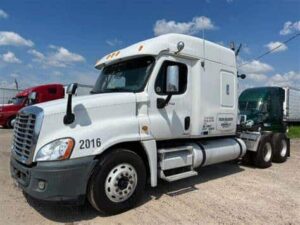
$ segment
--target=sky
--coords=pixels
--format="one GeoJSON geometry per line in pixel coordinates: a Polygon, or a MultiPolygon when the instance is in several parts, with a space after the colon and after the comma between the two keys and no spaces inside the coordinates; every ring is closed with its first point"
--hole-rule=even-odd
{"type": "Polygon", "coordinates": [[[238,57],[239,72],[248,75],[245,80],[240,81],[240,88],[271,85],[300,87],[300,35],[284,45],[284,41],[300,33],[300,0],[176,0],[122,0],[71,0],[0,0],[0,87],[15,87],[15,78],[20,88],[24,88],[40,84],[54,82],[66,84],[72,82],[78,82],[84,84],[93,84],[97,78],[99,72],[94,67],[95,62],[104,55],[143,40],[167,33],[182,33],[202,37],[203,29],[206,39],[228,47],[230,42],[234,41],[237,47],[241,42],[242,48],[238,57]],[[255,58],[272,48],[277,48],[273,52],[259,59],[255,58]]]}

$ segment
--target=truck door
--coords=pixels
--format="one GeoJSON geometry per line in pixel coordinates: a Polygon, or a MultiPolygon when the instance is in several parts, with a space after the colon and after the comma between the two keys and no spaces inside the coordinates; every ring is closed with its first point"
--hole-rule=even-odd
{"type": "Polygon", "coordinates": [[[150,126],[151,133],[157,140],[162,139],[167,139],[182,138],[187,136],[190,134],[191,120],[191,87],[190,83],[191,77],[189,76],[190,66],[188,60],[178,59],[170,56],[158,59],[150,81],[149,83],[148,90],[150,100],[149,111],[150,126]],[[168,104],[162,108],[158,108],[157,103],[158,99],[167,99],[166,88],[166,77],[167,67],[177,65],[179,70],[179,93],[173,94],[168,104]]]}

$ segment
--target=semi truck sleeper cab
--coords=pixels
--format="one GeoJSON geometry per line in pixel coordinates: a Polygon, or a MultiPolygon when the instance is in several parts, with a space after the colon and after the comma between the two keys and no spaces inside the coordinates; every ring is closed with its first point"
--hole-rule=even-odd
{"type": "Polygon", "coordinates": [[[72,98],[77,86],[73,84],[67,89],[68,99],[39,104],[21,109],[16,120],[15,134],[11,151],[11,173],[24,191],[35,198],[52,201],[84,201],[86,198],[95,209],[109,214],[122,212],[134,206],[143,194],[144,187],[148,183],[154,188],[159,178],[170,182],[197,175],[200,168],[208,165],[242,158],[250,148],[255,158],[255,164],[260,167],[268,167],[272,161],[273,146],[269,139],[263,138],[245,142],[243,138],[248,140],[252,131],[240,131],[237,135],[238,111],[237,72],[235,55],[232,50],[199,38],[178,34],[169,34],[143,41],[105,56],[97,62],[95,67],[101,71],[90,96],[72,98]],[[253,142],[257,148],[250,147],[253,142]]]}

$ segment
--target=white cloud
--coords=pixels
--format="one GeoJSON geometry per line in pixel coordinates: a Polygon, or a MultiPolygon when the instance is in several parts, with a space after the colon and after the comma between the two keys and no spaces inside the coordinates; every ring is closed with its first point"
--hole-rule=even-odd
{"type": "Polygon", "coordinates": [[[14,78],[18,78],[20,76],[16,73],[12,73],[11,75],[10,73],[10,77],[14,78]]]}
{"type": "Polygon", "coordinates": [[[250,54],[251,53],[251,49],[247,46],[243,46],[242,49],[243,52],[247,54],[250,54]]]}
{"type": "Polygon", "coordinates": [[[251,74],[264,74],[273,70],[273,67],[270,65],[262,62],[258,60],[247,61],[239,60],[240,62],[239,64],[241,65],[240,68],[239,68],[242,73],[251,74]]]}
{"type": "Polygon", "coordinates": [[[270,86],[289,86],[293,87],[300,88],[300,71],[298,72],[293,71],[289,71],[289,72],[282,74],[276,74],[272,76],[268,79],[267,85],[270,86]]]}
{"type": "Polygon", "coordinates": [[[9,63],[21,63],[22,61],[16,57],[14,53],[9,51],[8,52],[2,55],[1,57],[4,62],[9,63]]]}
{"type": "Polygon", "coordinates": [[[45,58],[44,54],[43,54],[40,52],[34,49],[30,49],[29,51],[28,49],[28,53],[34,56],[36,60],[38,60],[39,61],[44,59],[45,58]]]}
{"type": "Polygon", "coordinates": [[[71,52],[67,49],[63,47],[53,46],[55,45],[50,45],[49,47],[54,50],[55,51],[53,51],[46,55],[34,49],[29,50],[28,53],[34,56],[33,62],[34,61],[39,62],[46,66],[60,67],[64,67],[69,66],[75,63],[80,63],[86,61],[84,57],[78,54],[71,52]]]}
{"type": "Polygon", "coordinates": [[[265,81],[269,78],[264,74],[247,74],[247,79],[249,79],[255,82],[260,82],[265,81]]]}
{"type": "Polygon", "coordinates": [[[58,47],[54,46],[54,49],[57,50],[49,55],[47,60],[49,65],[60,67],[64,67],[71,64],[78,62],[84,62],[85,60],[86,59],[82,56],[78,54],[70,52],[69,50],[63,47],[58,47]]]}
{"type": "Polygon", "coordinates": [[[15,46],[27,46],[31,47],[35,44],[30,40],[25,39],[18,34],[14,32],[0,31],[0,46],[10,45],[15,46]]]}
{"type": "Polygon", "coordinates": [[[280,29],[280,35],[287,35],[292,33],[296,31],[300,31],[300,20],[295,22],[294,23],[290,21],[285,22],[283,27],[281,31],[280,29]]]}
{"type": "Polygon", "coordinates": [[[249,88],[257,86],[264,86],[268,80],[269,78],[266,74],[274,70],[272,66],[266,63],[264,63],[258,60],[246,61],[245,61],[239,57],[238,58],[238,64],[242,66],[239,67],[239,73],[241,74],[245,73],[246,75],[246,79],[244,80],[239,80],[239,92],[247,88],[249,88]]]}
{"type": "Polygon", "coordinates": [[[271,42],[264,46],[268,48],[268,50],[270,50],[275,49],[271,52],[276,53],[274,52],[279,52],[287,50],[288,48],[284,43],[278,41],[274,42],[271,42]]]}
{"type": "Polygon", "coordinates": [[[4,10],[0,9],[0,19],[7,19],[9,16],[4,10]]]}
{"type": "Polygon", "coordinates": [[[247,78],[244,80],[239,80],[239,92],[247,88],[255,87],[268,86],[279,86],[283,87],[284,86],[288,86],[298,88],[300,88],[300,71],[296,72],[294,71],[290,71],[282,74],[278,73],[272,75],[256,74],[247,74],[247,78]]]}
{"type": "Polygon", "coordinates": [[[164,19],[156,21],[155,25],[154,26],[154,34],[157,36],[168,33],[172,33],[191,34],[195,34],[201,31],[202,30],[211,30],[216,28],[210,18],[203,16],[199,16],[201,17],[195,17],[191,20],[193,21],[185,22],[168,21],[164,19]]]}
{"type": "Polygon", "coordinates": [[[106,44],[108,44],[108,45],[113,47],[116,46],[121,45],[123,42],[120,40],[116,38],[110,40],[106,40],[106,44]]]}

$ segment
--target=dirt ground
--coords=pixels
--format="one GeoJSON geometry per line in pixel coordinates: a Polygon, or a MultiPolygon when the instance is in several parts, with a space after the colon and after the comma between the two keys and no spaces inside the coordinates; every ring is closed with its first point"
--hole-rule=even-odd
{"type": "Polygon", "coordinates": [[[12,131],[0,129],[0,225],[19,224],[54,224],[58,223],[69,224],[157,224],[254,224],[300,224],[300,140],[292,140],[291,158],[284,164],[275,164],[269,169],[258,169],[230,162],[204,168],[197,177],[190,178],[173,183],[160,182],[158,188],[147,188],[142,203],[134,209],[119,215],[111,216],[100,215],[87,204],[79,207],[73,206],[49,205],[32,199],[23,195],[21,191],[15,186],[10,176],[9,169],[10,146],[12,131]]]}

